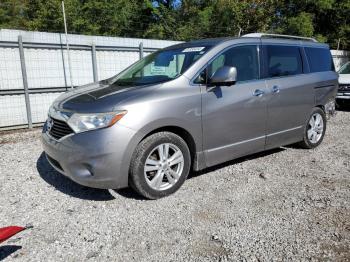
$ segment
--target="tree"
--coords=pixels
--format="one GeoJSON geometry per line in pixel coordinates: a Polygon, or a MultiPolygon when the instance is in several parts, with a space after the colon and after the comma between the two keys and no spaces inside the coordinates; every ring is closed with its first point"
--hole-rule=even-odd
{"type": "Polygon", "coordinates": [[[28,5],[28,1],[24,0],[2,0],[0,3],[0,28],[11,28],[26,29],[27,27],[27,23],[28,19],[26,16],[28,5]]]}
{"type": "Polygon", "coordinates": [[[87,34],[104,35],[109,35],[128,36],[133,34],[133,30],[139,26],[135,23],[138,19],[137,14],[138,16],[137,10],[138,8],[137,1],[123,0],[87,0],[82,4],[81,8],[82,14],[84,14],[82,23],[80,25],[81,27],[79,31],[87,34]]]}
{"type": "Polygon", "coordinates": [[[174,1],[153,1],[145,0],[140,15],[143,22],[143,32],[142,37],[154,38],[163,39],[177,39],[174,28],[176,28],[177,20],[176,22],[177,14],[177,9],[175,8],[174,1]]]}
{"type": "Polygon", "coordinates": [[[178,15],[177,19],[178,25],[175,29],[179,40],[188,40],[201,38],[212,37],[211,31],[211,26],[213,22],[213,1],[189,0],[184,0],[179,8],[178,15]]]}
{"type": "MultiPolygon", "coordinates": [[[[29,30],[41,31],[56,32],[63,32],[64,29],[62,12],[61,1],[55,0],[29,0],[26,11],[26,16],[28,19],[26,25],[29,30]]],[[[76,25],[82,20],[79,16],[80,10],[79,0],[65,0],[65,7],[67,19],[71,32],[76,32],[76,25]]]]}
{"type": "MultiPolygon", "coordinates": [[[[315,37],[320,41],[329,43],[335,49],[340,40],[340,48],[346,49],[350,47],[350,28],[349,24],[350,0],[65,0],[66,12],[69,32],[86,34],[182,40],[230,36],[236,36],[240,33],[263,32],[291,34],[310,37],[315,37]]],[[[56,32],[63,32],[64,28],[61,10],[61,0],[2,0],[0,4],[0,28],[9,28],[56,32]]]]}
{"type": "Polygon", "coordinates": [[[314,35],[313,16],[312,14],[304,12],[302,12],[296,16],[292,17],[288,17],[286,20],[286,26],[284,30],[287,33],[291,35],[298,35],[307,37],[311,37],[314,35]]]}
{"type": "Polygon", "coordinates": [[[350,48],[349,22],[348,14],[350,11],[350,0],[285,0],[276,2],[276,10],[278,15],[275,20],[275,26],[274,30],[280,32],[285,33],[296,32],[300,35],[305,36],[310,36],[311,29],[313,26],[313,33],[312,35],[321,41],[326,41],[330,44],[332,48],[336,48],[338,39],[341,39],[341,45],[343,49],[350,48]],[[302,23],[307,29],[303,29],[298,22],[302,23]]]}

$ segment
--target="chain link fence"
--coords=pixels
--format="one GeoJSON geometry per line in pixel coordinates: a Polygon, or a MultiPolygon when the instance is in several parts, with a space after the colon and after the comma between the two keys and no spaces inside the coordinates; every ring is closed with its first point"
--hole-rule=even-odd
{"type": "Polygon", "coordinates": [[[46,120],[48,108],[57,96],[71,88],[108,78],[118,73],[137,60],[159,49],[180,42],[172,41],[95,36],[73,35],[68,35],[70,48],[71,70],[69,70],[65,35],[57,33],[30,32],[26,31],[1,29],[0,34],[0,129],[8,129],[30,127],[42,124],[46,120]]]}

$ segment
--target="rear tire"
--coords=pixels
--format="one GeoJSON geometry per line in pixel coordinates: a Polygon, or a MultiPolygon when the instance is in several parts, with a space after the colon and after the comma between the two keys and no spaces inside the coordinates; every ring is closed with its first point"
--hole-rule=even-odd
{"type": "Polygon", "coordinates": [[[318,145],[322,143],[326,130],[326,116],[323,110],[319,108],[314,108],[312,112],[305,125],[303,140],[297,144],[299,145],[299,146],[306,149],[311,149],[317,147],[318,145]]]}
{"type": "Polygon", "coordinates": [[[156,199],[167,196],[177,191],[185,181],[189,173],[191,164],[191,158],[189,149],[186,143],[182,138],[175,134],[170,132],[160,132],[151,135],[140,142],[135,151],[131,163],[129,177],[130,186],[141,195],[149,199],[156,199]]]}

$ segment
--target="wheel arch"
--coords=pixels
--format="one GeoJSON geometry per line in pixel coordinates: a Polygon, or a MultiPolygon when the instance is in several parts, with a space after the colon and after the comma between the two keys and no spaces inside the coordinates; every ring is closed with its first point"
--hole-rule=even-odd
{"type": "Polygon", "coordinates": [[[188,146],[190,152],[191,158],[191,169],[196,160],[196,158],[197,146],[193,137],[190,132],[183,128],[183,127],[169,125],[167,126],[163,126],[155,129],[151,131],[144,135],[140,141],[140,142],[151,135],[160,132],[170,132],[175,134],[182,138],[186,143],[188,146]]]}
{"type": "Polygon", "coordinates": [[[325,110],[325,106],[322,104],[318,104],[314,107],[316,108],[320,108],[324,113],[326,113],[325,110]]]}

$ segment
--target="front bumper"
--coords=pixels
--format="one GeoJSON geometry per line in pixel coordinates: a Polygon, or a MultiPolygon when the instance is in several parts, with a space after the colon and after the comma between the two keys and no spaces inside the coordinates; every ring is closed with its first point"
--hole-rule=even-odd
{"type": "Polygon", "coordinates": [[[116,189],[128,186],[128,174],[132,153],[137,144],[136,132],[128,128],[121,125],[116,124],[109,128],[100,129],[76,134],[72,134],[57,140],[48,134],[46,126],[44,126],[41,139],[45,153],[50,164],[58,171],[79,184],[91,187],[107,189],[116,189]]]}

